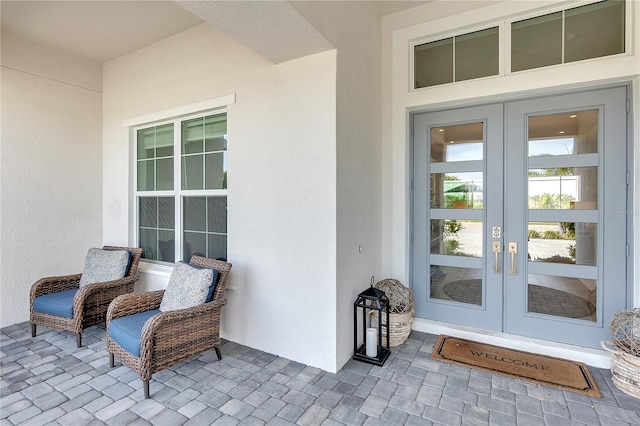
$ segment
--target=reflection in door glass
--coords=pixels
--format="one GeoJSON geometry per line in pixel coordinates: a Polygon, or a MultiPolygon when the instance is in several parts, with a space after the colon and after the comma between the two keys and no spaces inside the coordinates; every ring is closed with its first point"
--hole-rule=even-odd
{"type": "Polygon", "coordinates": [[[598,167],[566,167],[562,168],[536,169],[528,170],[528,209],[571,209],[588,210],[597,208],[598,188],[597,184],[598,178],[598,167]]]}
{"type": "Polygon", "coordinates": [[[479,160],[483,160],[483,143],[484,135],[482,122],[459,125],[437,127],[431,128],[430,135],[430,155],[432,163],[479,160]]]}
{"type": "Polygon", "coordinates": [[[483,209],[483,172],[466,172],[464,173],[432,173],[430,185],[431,191],[431,208],[464,209],[483,209]]]}
{"type": "Polygon", "coordinates": [[[528,274],[528,312],[549,315],[592,321],[596,321],[596,280],[536,274],[528,274]]]}
{"type": "Polygon", "coordinates": [[[598,149],[598,110],[585,110],[557,114],[528,117],[528,157],[597,153],[598,149]]]}
{"type": "Polygon", "coordinates": [[[437,254],[476,257],[482,257],[483,228],[482,221],[478,220],[435,219],[431,219],[431,254],[437,254]]]}
{"type": "Polygon", "coordinates": [[[431,265],[430,270],[431,277],[430,294],[430,298],[476,305],[482,305],[482,269],[465,268],[445,266],[431,265]]]}
{"type": "Polygon", "coordinates": [[[597,262],[597,247],[596,243],[597,229],[597,224],[593,223],[559,222],[528,222],[528,257],[530,261],[556,263],[596,266],[597,262]]]}

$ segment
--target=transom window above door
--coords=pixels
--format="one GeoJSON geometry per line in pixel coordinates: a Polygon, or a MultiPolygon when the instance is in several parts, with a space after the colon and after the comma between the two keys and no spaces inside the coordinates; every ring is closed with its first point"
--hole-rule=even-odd
{"type": "Polygon", "coordinates": [[[417,89],[481,78],[500,75],[501,63],[505,63],[505,73],[511,73],[626,53],[625,0],[606,0],[571,8],[565,9],[490,26],[473,31],[433,40],[422,40],[412,43],[412,88],[417,89]]]}

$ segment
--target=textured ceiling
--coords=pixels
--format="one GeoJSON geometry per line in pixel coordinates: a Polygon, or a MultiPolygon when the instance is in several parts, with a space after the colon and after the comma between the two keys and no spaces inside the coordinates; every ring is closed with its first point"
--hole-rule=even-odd
{"type": "MultiPolygon", "coordinates": [[[[328,42],[285,1],[157,1],[128,1],[112,0],[90,1],[68,1],[48,0],[44,1],[2,0],[0,6],[2,28],[29,40],[77,54],[100,63],[114,59],[174,35],[205,21],[253,49],[275,63],[332,48],[328,42]]],[[[364,7],[371,7],[380,15],[390,14],[421,5],[430,1],[357,1],[364,7]]]]}

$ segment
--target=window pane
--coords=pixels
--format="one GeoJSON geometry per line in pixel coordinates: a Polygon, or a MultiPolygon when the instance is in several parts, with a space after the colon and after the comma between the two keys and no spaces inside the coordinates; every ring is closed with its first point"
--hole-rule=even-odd
{"type": "Polygon", "coordinates": [[[498,75],[499,71],[499,36],[498,27],[488,29],[467,34],[461,36],[455,37],[455,81],[460,81],[494,75],[498,75]]]}
{"type": "Polygon", "coordinates": [[[157,197],[145,197],[139,199],[139,225],[142,227],[157,227],[157,209],[158,201],[157,197]]]}
{"type": "Polygon", "coordinates": [[[203,189],[203,179],[204,175],[203,170],[203,155],[190,155],[188,156],[183,156],[182,167],[183,167],[182,174],[182,189],[187,190],[199,190],[203,189]]]}
{"type": "Polygon", "coordinates": [[[570,62],[616,54],[625,52],[625,33],[624,29],[625,13],[624,1],[618,1],[610,0],[567,10],[565,21],[565,62],[570,62]]]}
{"type": "Polygon", "coordinates": [[[562,12],[555,13],[512,23],[511,28],[511,71],[518,71],[552,65],[562,63],[562,12]]]}
{"type": "Polygon", "coordinates": [[[227,189],[227,175],[226,152],[222,152],[220,153],[206,154],[205,159],[206,163],[205,166],[206,170],[205,179],[205,189],[227,189]]]}
{"type": "Polygon", "coordinates": [[[211,196],[209,197],[184,197],[184,259],[188,260],[192,254],[200,254],[211,258],[226,257],[227,208],[227,196],[216,197],[211,196]]]}
{"type": "Polygon", "coordinates": [[[154,160],[145,160],[137,162],[137,191],[153,191],[155,188],[155,164],[154,160]]]}
{"type": "Polygon", "coordinates": [[[163,230],[158,230],[158,250],[160,254],[158,260],[171,263],[175,263],[175,235],[173,231],[163,230]]]}
{"type": "Polygon", "coordinates": [[[227,260],[227,236],[225,235],[210,234],[208,238],[209,249],[208,252],[208,257],[215,259],[221,258],[227,260]]]}
{"type": "Polygon", "coordinates": [[[139,214],[138,218],[139,234],[139,246],[144,249],[143,257],[146,259],[174,262],[175,238],[173,229],[175,220],[175,202],[173,197],[139,197],[139,214]]]}
{"type": "Polygon", "coordinates": [[[528,222],[528,257],[529,261],[569,264],[596,266],[597,256],[596,238],[597,234],[597,224],[593,223],[557,222],[528,222]]]}
{"type": "Polygon", "coordinates": [[[414,47],[414,66],[415,88],[420,88],[453,82],[453,38],[449,38],[443,40],[422,44],[414,47]]]}
{"type": "Polygon", "coordinates": [[[138,160],[150,158],[155,158],[155,128],[151,128],[149,129],[142,129],[137,131],[137,158],[138,160]]]}
{"type": "Polygon", "coordinates": [[[137,187],[138,191],[170,190],[173,189],[173,124],[169,124],[138,130],[137,135],[137,187]]]}
{"type": "Polygon", "coordinates": [[[203,117],[182,122],[182,154],[198,153],[203,152],[204,146],[204,119],[203,117]]]}
{"type": "Polygon", "coordinates": [[[157,229],[140,229],[139,234],[139,247],[143,249],[143,258],[153,260],[159,260],[158,258],[157,229]]]}
{"type": "Polygon", "coordinates": [[[227,118],[226,114],[220,114],[218,115],[205,117],[205,151],[208,152],[226,150],[227,118]]]}
{"type": "Polygon", "coordinates": [[[175,229],[175,199],[172,197],[158,197],[158,227],[166,229],[175,229]]]}
{"type": "Polygon", "coordinates": [[[207,197],[208,210],[207,214],[208,224],[208,231],[218,233],[227,233],[227,197],[207,197]]]}
{"type": "Polygon", "coordinates": [[[184,235],[184,260],[187,261],[195,254],[202,256],[208,257],[206,247],[206,241],[207,233],[185,232],[184,235]]]}
{"type": "Polygon", "coordinates": [[[206,197],[184,197],[184,229],[191,231],[206,231],[207,222],[206,221],[207,214],[206,207],[206,197]]]}
{"type": "Polygon", "coordinates": [[[483,160],[483,143],[484,135],[482,122],[472,123],[432,128],[430,132],[430,157],[432,163],[478,160],[483,160]]]}
{"type": "Polygon", "coordinates": [[[156,162],[156,190],[173,190],[173,158],[166,158],[164,159],[158,159],[156,162]]]}
{"type": "Polygon", "coordinates": [[[156,157],[173,157],[173,144],[174,140],[173,131],[173,124],[166,124],[168,125],[158,126],[156,130],[156,157]]]}

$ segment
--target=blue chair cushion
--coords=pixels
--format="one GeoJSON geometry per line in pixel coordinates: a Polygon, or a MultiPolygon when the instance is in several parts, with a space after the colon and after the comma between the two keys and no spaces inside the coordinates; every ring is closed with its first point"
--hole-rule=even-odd
{"type": "Polygon", "coordinates": [[[35,298],[33,304],[34,310],[40,312],[60,317],[69,318],[73,318],[73,305],[74,297],[78,289],[73,289],[64,291],[46,294],[35,298]]]}
{"type": "Polygon", "coordinates": [[[91,283],[111,281],[125,277],[129,269],[131,254],[128,250],[107,250],[95,248],[91,248],[88,252],[85,261],[85,266],[80,281],[80,288],[91,283]]]}
{"type": "Polygon", "coordinates": [[[110,337],[129,353],[137,357],[140,357],[140,345],[141,332],[147,320],[160,312],[160,310],[156,309],[122,317],[111,320],[108,332],[110,337]]]}
{"type": "Polygon", "coordinates": [[[164,312],[197,306],[209,301],[215,290],[218,276],[218,271],[211,268],[204,268],[182,262],[177,262],[172,273],[160,305],[160,310],[164,312]]]}

